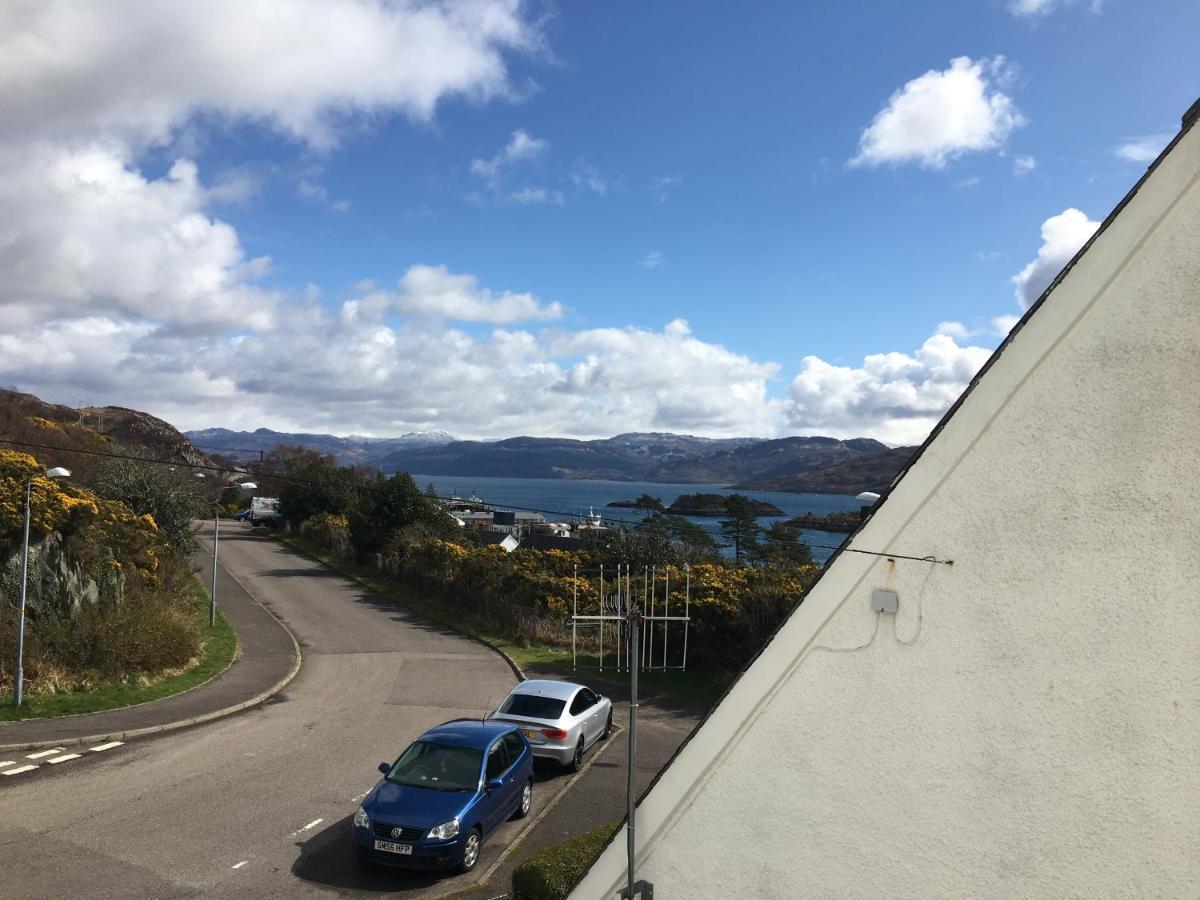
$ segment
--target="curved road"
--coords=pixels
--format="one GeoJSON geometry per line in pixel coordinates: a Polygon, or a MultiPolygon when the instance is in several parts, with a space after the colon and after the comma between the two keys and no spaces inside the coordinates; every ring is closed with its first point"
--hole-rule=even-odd
{"type": "MultiPolygon", "coordinates": [[[[130,742],[116,751],[26,782],[0,785],[0,864],[6,897],[66,897],[306,896],[367,890],[431,896],[469,885],[403,872],[363,870],[351,856],[347,820],[377,778],[377,762],[392,759],[420,731],[450,718],[479,715],[494,707],[517,680],[503,659],[484,646],[396,608],[279,543],[234,526],[222,534],[221,564],[293,631],[304,655],[300,672],[280,696],[260,708],[196,728],[130,742]]],[[[478,871],[486,870],[510,837],[501,831],[487,843],[478,871]]]]}

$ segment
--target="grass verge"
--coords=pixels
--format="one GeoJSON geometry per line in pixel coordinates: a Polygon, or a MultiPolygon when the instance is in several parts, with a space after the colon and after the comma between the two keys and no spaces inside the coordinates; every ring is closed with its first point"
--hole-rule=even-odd
{"type": "Polygon", "coordinates": [[[122,708],[168,697],[201,685],[225,670],[232,662],[238,646],[236,632],[219,612],[215,628],[208,625],[209,596],[196,577],[190,577],[190,585],[197,598],[197,612],[204,644],[204,651],[199,663],[186,671],[165,678],[147,686],[122,682],[101,683],[95,690],[45,695],[26,695],[20,708],[12,707],[12,693],[0,693],[0,722],[72,715],[122,708]]]}
{"type": "Polygon", "coordinates": [[[615,833],[621,828],[621,822],[614,822],[537,851],[512,872],[512,897],[516,900],[563,900],[578,883],[615,833]]]}
{"type": "MultiPolygon", "coordinates": [[[[507,654],[523,669],[534,668],[567,677],[586,676],[587,681],[621,685],[628,684],[628,675],[600,670],[598,654],[579,653],[573,669],[571,649],[548,644],[518,642],[493,632],[467,614],[442,603],[435,597],[422,596],[367,566],[338,558],[313,542],[298,535],[275,532],[279,540],[402,607],[408,608],[438,623],[469,635],[507,654]]],[[[678,700],[696,708],[707,709],[719,698],[726,684],[702,672],[684,672],[648,672],[639,674],[639,694],[643,696],[663,696],[678,700]]],[[[605,656],[605,664],[615,665],[615,656],[610,653],[605,656]]]]}

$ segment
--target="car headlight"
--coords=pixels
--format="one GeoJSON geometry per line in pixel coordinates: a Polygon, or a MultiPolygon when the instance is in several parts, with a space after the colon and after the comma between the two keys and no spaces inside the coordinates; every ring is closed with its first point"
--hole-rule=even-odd
{"type": "Polygon", "coordinates": [[[442,824],[431,829],[428,834],[428,838],[447,840],[455,837],[459,834],[460,826],[458,817],[448,822],[442,824]]]}
{"type": "Polygon", "coordinates": [[[361,804],[354,816],[353,821],[354,826],[358,828],[370,828],[370,819],[364,807],[361,804]]]}

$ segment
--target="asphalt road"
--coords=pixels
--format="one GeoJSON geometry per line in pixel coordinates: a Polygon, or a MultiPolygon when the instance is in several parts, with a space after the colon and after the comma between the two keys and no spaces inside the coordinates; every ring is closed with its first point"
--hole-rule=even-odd
{"type": "MultiPolygon", "coordinates": [[[[13,898],[64,897],[300,896],[381,891],[409,896],[434,896],[468,886],[454,879],[364,869],[352,858],[347,821],[377,777],[376,764],[393,758],[420,731],[450,718],[479,715],[495,706],[517,679],[503,660],[484,646],[384,603],[354,584],[274,541],[253,534],[243,526],[222,533],[221,563],[294,632],[304,654],[300,672],[280,696],[259,708],[195,728],[134,741],[25,781],[0,784],[0,895],[13,898]]],[[[487,870],[522,824],[513,822],[488,840],[478,870],[487,870]]],[[[567,780],[553,772],[539,784],[534,810],[567,780]]]]}

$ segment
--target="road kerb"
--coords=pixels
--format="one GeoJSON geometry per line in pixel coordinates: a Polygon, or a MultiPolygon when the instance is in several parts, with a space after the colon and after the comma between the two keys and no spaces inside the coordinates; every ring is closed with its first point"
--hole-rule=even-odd
{"type": "Polygon", "coordinates": [[[292,641],[294,649],[294,659],[290,671],[273,686],[250,699],[224,708],[173,722],[124,731],[104,732],[83,737],[24,743],[0,745],[0,753],[17,752],[24,750],[37,750],[55,747],[69,747],[92,743],[102,743],[164,733],[201,724],[241,712],[261,704],[281,691],[298,673],[303,660],[299,644],[291,630],[250,592],[234,574],[222,565],[222,570],[234,580],[246,592],[248,596],[274,619],[292,641]]]}

